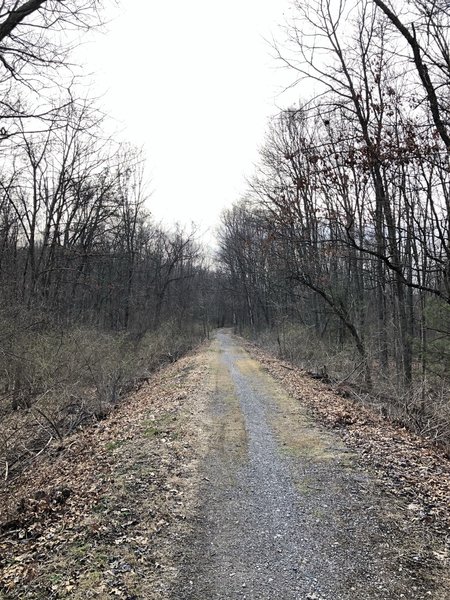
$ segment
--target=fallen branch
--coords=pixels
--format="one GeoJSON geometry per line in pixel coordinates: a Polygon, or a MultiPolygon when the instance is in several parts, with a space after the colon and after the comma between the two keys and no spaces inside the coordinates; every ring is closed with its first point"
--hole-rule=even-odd
{"type": "Polygon", "coordinates": [[[50,436],[50,437],[46,444],[35,454],[34,458],[36,458],[45,451],[48,446],[49,446],[53,439],[53,436],[50,436]]]}
{"type": "Polygon", "coordinates": [[[365,360],[362,360],[347,376],[338,383],[337,382],[337,387],[341,385],[347,381],[360,367],[364,364],[365,360]]]}
{"type": "Polygon", "coordinates": [[[62,443],[63,439],[62,435],[53,420],[40,409],[36,407],[33,407],[33,410],[43,417],[55,432],[58,438],[62,443]]]}
{"type": "Polygon", "coordinates": [[[294,371],[295,370],[294,368],[281,363],[280,362],[280,366],[288,370],[294,371]]]}

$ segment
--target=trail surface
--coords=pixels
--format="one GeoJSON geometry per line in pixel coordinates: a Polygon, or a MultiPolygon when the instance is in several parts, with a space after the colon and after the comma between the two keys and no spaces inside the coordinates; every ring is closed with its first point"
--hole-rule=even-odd
{"type": "Polygon", "coordinates": [[[209,412],[209,451],[203,465],[203,482],[192,534],[179,556],[184,563],[173,589],[173,598],[195,600],[243,598],[247,599],[312,600],[374,600],[444,598],[434,580],[421,573],[420,555],[426,542],[422,525],[405,521],[405,507],[397,500],[383,495],[372,476],[359,466],[355,458],[337,436],[314,423],[297,401],[291,399],[229,333],[220,333],[210,349],[210,365],[214,383],[209,412]]]}
{"type": "Polygon", "coordinates": [[[74,600],[97,599],[150,600],[450,600],[448,491],[450,478],[448,460],[424,441],[380,418],[361,404],[347,401],[301,372],[253,347],[223,331],[215,339],[153,374],[147,383],[124,399],[106,419],[48,447],[20,476],[0,485],[0,598],[7,600],[74,600]]]}

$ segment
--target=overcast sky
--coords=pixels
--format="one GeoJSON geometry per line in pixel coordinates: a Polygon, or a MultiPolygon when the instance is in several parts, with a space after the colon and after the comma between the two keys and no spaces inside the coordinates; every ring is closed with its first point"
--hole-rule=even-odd
{"type": "Polygon", "coordinates": [[[279,35],[279,25],[283,23],[290,0],[230,0],[223,2],[208,0],[174,0],[170,2],[142,0],[121,0],[120,9],[114,12],[104,34],[94,36],[96,41],[83,49],[83,58],[87,70],[95,72],[96,86],[105,93],[101,103],[119,122],[125,138],[145,148],[148,164],[147,170],[153,192],[149,205],[156,219],[168,222],[199,223],[203,230],[214,226],[223,207],[229,205],[245,192],[245,176],[251,176],[259,147],[263,141],[267,118],[286,102],[279,95],[283,87],[292,79],[273,58],[270,46],[266,40],[279,35]]]}

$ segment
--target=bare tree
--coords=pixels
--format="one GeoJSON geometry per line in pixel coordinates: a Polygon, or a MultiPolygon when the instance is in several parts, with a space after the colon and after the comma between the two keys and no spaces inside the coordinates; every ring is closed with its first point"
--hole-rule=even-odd
{"type": "Polygon", "coordinates": [[[382,0],[373,0],[374,4],[380,8],[392,24],[406,41],[412,53],[412,58],[429,105],[430,113],[437,131],[443,142],[448,152],[450,152],[450,133],[448,127],[448,119],[447,96],[444,90],[450,84],[450,49],[448,43],[448,30],[450,22],[450,16],[447,3],[442,0],[414,0],[408,8],[404,18],[411,22],[406,24],[400,15],[387,3],[382,0]]]}
{"type": "Polygon", "coordinates": [[[411,390],[418,384],[422,403],[417,409],[421,420],[430,415],[434,405],[427,399],[427,382],[441,372],[446,353],[441,347],[448,343],[448,327],[444,324],[450,302],[450,241],[448,148],[445,137],[448,119],[448,10],[444,2],[419,0],[394,5],[370,0],[350,1],[312,0],[297,4],[287,31],[288,45],[277,50],[279,57],[300,82],[309,81],[310,97],[301,97],[298,106],[285,111],[272,120],[255,178],[251,182],[248,202],[225,215],[222,229],[221,258],[231,291],[238,326],[267,334],[275,322],[279,348],[281,335],[298,327],[333,347],[346,347],[351,342],[356,350],[357,371],[365,376],[366,385],[375,379],[411,390]],[[270,326],[255,308],[264,297],[269,297],[272,310],[270,326]],[[410,39],[397,26],[398,22],[409,31],[410,39]],[[414,25],[404,24],[414,17],[414,25]]]}
{"type": "Polygon", "coordinates": [[[15,133],[14,120],[18,118],[30,118],[30,126],[37,126],[36,119],[47,120],[54,120],[55,112],[54,107],[62,105],[58,98],[60,89],[70,88],[77,76],[74,66],[70,61],[70,55],[74,42],[74,36],[69,33],[78,30],[86,31],[101,24],[100,8],[102,0],[3,0],[0,4],[0,123],[3,137],[15,133]]]}

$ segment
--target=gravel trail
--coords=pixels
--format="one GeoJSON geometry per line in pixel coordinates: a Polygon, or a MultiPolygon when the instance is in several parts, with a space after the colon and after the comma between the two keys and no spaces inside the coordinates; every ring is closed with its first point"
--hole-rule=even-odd
{"type": "Polygon", "coordinates": [[[426,544],[426,535],[420,524],[405,521],[405,510],[400,501],[384,497],[372,476],[364,471],[335,435],[319,427],[308,416],[242,348],[229,333],[219,333],[211,351],[211,370],[216,382],[210,410],[210,451],[203,467],[204,478],[191,538],[182,550],[183,562],[172,597],[182,600],[244,599],[315,600],[346,600],[441,599],[432,580],[420,574],[420,558],[426,544]]]}

